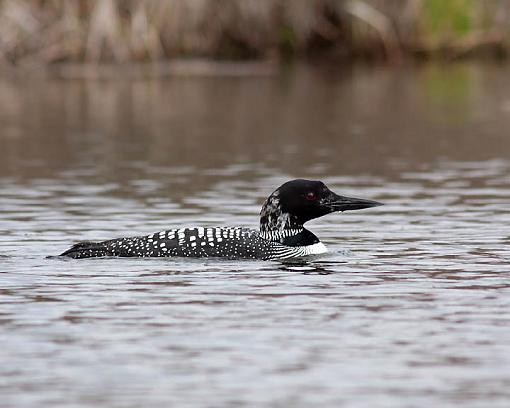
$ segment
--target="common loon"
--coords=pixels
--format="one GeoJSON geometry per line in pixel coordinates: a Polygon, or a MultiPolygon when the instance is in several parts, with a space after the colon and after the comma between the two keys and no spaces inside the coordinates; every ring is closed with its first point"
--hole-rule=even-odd
{"type": "Polygon", "coordinates": [[[82,258],[111,256],[122,257],[214,257],[236,259],[240,258],[270,260],[297,258],[322,254],[328,251],[325,245],[311,232],[303,227],[306,222],[333,212],[360,209],[383,205],[376,201],[340,196],[331,191],[320,181],[297,179],[285,183],[273,192],[263,204],[260,214],[260,231],[241,227],[201,227],[174,229],[143,236],[114,239],[100,242],[82,242],[76,244],[60,256],[82,258]]]}

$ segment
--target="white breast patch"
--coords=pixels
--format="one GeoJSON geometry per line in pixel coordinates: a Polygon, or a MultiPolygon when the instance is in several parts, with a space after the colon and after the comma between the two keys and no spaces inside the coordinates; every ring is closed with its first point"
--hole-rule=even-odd
{"type": "Polygon", "coordinates": [[[319,243],[314,244],[304,247],[305,251],[306,251],[306,255],[317,255],[327,253],[328,251],[327,247],[321,242],[317,242],[319,243]]]}

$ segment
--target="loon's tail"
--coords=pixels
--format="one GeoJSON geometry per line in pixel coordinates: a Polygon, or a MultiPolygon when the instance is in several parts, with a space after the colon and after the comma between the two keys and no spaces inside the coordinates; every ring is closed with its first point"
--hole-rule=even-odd
{"type": "Polygon", "coordinates": [[[102,256],[106,256],[110,255],[108,249],[107,245],[105,245],[105,242],[94,242],[87,241],[83,242],[80,242],[74,245],[69,249],[59,255],[74,258],[85,258],[102,256]]]}

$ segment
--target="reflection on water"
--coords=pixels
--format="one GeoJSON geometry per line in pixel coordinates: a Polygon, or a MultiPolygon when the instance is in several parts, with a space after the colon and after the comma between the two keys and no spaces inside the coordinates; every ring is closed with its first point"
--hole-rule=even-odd
{"type": "Polygon", "coordinates": [[[510,82],[504,67],[456,66],[447,68],[428,67],[398,71],[363,69],[334,72],[301,68],[281,76],[258,78],[198,78],[101,82],[71,81],[24,82],[0,81],[1,152],[0,275],[1,396],[5,406],[191,406],[296,406],[508,406],[510,399],[510,281],[508,277],[510,253],[510,142],[507,135],[510,82]],[[333,214],[310,223],[310,228],[331,248],[329,256],[307,263],[163,259],[107,259],[73,260],[45,259],[46,255],[60,253],[73,241],[142,234],[185,225],[257,225],[259,208],[266,195],[289,177],[322,178],[335,191],[385,202],[387,206],[342,214],[333,214]]]}

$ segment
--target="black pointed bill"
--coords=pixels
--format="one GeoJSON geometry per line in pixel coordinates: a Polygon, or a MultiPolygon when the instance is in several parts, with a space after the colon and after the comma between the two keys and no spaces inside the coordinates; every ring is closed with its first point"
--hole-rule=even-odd
{"type": "Polygon", "coordinates": [[[356,210],[374,207],[384,205],[381,203],[376,201],[364,199],[341,196],[336,194],[332,193],[332,196],[323,203],[324,206],[329,207],[333,211],[343,211],[356,210]]]}

